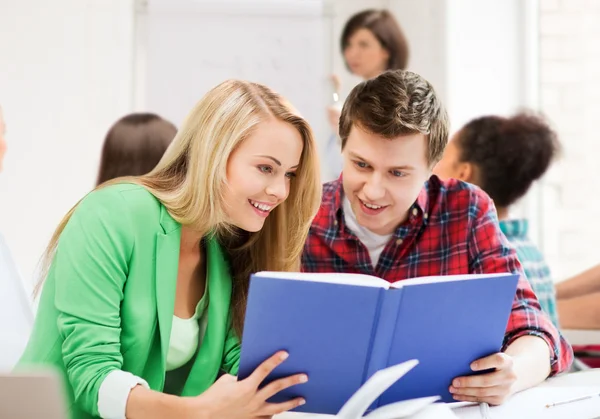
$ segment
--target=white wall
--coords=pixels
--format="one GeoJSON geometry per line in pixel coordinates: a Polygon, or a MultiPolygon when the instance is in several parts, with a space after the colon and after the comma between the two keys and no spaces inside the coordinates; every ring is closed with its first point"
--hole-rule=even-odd
{"type": "Polygon", "coordinates": [[[30,0],[24,1],[0,0],[0,104],[3,108],[7,125],[8,150],[4,170],[0,175],[0,230],[4,235],[26,282],[33,281],[35,267],[55,227],[65,212],[94,185],[101,144],[108,127],[119,117],[132,109],[133,0],[30,0]]]}
{"type": "Polygon", "coordinates": [[[289,99],[311,125],[318,141],[324,143],[330,132],[326,119],[325,109],[331,96],[328,92],[330,20],[324,16],[324,4],[322,0],[204,0],[200,2],[185,0],[151,0],[139,14],[138,47],[141,52],[136,74],[143,74],[144,79],[139,89],[143,104],[180,124],[189,111],[208,90],[229,78],[242,79],[265,84],[289,99]]]}
{"type": "Polygon", "coordinates": [[[600,198],[597,185],[600,144],[598,133],[598,122],[600,111],[600,1],[562,0],[540,0],[540,47],[541,105],[543,110],[555,124],[563,147],[562,157],[549,175],[545,186],[543,214],[546,229],[554,233],[547,250],[553,273],[557,279],[564,279],[600,262],[600,198]]]}
{"type": "Polygon", "coordinates": [[[453,127],[457,129],[473,117],[488,114],[505,114],[513,112],[525,103],[522,93],[522,57],[523,39],[521,27],[522,0],[462,0],[456,1],[448,0],[447,17],[446,48],[448,97],[447,103],[453,127]]]}
{"type": "MultiPolygon", "coordinates": [[[[9,151],[4,172],[0,176],[0,226],[25,278],[30,282],[36,264],[54,228],[64,213],[93,186],[102,139],[109,125],[122,115],[135,109],[157,111],[180,123],[185,110],[201,96],[208,82],[214,84],[221,73],[197,74],[202,83],[168,97],[170,102],[162,103],[157,92],[169,87],[168,66],[174,66],[173,77],[189,77],[193,70],[176,68],[184,63],[179,56],[167,57],[160,67],[155,67],[157,57],[150,57],[157,36],[145,36],[148,23],[145,2],[140,1],[136,14],[133,0],[57,0],[50,4],[44,0],[15,1],[0,0],[0,49],[2,56],[0,71],[0,103],[4,108],[8,126],[9,151]]],[[[326,75],[333,72],[341,75],[346,93],[358,82],[345,69],[339,47],[340,32],[348,16],[367,8],[389,8],[396,15],[410,42],[411,52],[409,67],[431,81],[449,109],[454,128],[471,118],[489,112],[505,114],[528,102],[529,95],[523,92],[526,63],[521,45],[526,37],[522,2],[517,0],[311,0],[302,4],[301,0],[253,0],[254,3],[271,4],[276,13],[319,3],[323,9],[323,25],[313,26],[323,31],[323,44],[309,65],[320,66],[314,73],[319,79],[303,92],[290,88],[290,98],[317,128],[320,138],[324,127],[326,99],[330,93],[326,75]]],[[[202,45],[235,47],[235,41],[215,39],[193,39],[189,54],[201,54],[207,50],[202,45]]],[[[222,78],[240,74],[256,74],[255,63],[235,69],[223,69],[222,78]]],[[[215,19],[221,18],[215,1],[177,0],[177,4],[192,3],[198,11],[211,2],[215,19]]],[[[243,18],[245,9],[262,22],[249,7],[237,9],[229,19],[243,18]]],[[[172,5],[164,0],[150,0],[150,5],[172,5]]],[[[186,28],[169,27],[173,31],[186,28]]],[[[279,90],[289,88],[282,83],[279,90]]]]}
{"type": "Polygon", "coordinates": [[[390,0],[389,7],[399,22],[408,40],[410,51],[408,69],[421,75],[431,83],[444,103],[448,101],[448,79],[446,75],[448,66],[447,59],[447,25],[446,21],[447,7],[445,0],[390,0]]]}

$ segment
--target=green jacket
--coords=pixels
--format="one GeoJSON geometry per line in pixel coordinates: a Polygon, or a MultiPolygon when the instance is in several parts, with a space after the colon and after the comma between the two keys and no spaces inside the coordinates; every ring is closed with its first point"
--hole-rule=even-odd
{"type": "MultiPolygon", "coordinates": [[[[56,254],[44,286],[32,334],[17,368],[49,367],[57,370],[64,380],[71,419],[98,417],[98,391],[105,376],[113,370],[121,369],[145,379],[153,390],[162,391],[165,380],[166,355],[169,343],[174,305],[179,256],[181,227],[169,214],[164,206],[142,186],[121,183],[92,192],[78,206],[60,237],[56,254]]],[[[231,279],[228,264],[217,241],[210,238],[207,243],[208,277],[210,293],[207,331],[182,392],[183,396],[199,395],[215,381],[220,370],[237,375],[240,349],[239,341],[230,324],[231,279]]]]}

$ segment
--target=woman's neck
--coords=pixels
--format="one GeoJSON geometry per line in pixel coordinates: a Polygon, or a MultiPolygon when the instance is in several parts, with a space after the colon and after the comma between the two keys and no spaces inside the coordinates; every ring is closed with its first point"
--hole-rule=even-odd
{"type": "Polygon", "coordinates": [[[186,254],[193,253],[200,253],[200,242],[203,236],[203,234],[197,231],[191,229],[187,227],[182,226],[181,231],[180,252],[186,254]]]}

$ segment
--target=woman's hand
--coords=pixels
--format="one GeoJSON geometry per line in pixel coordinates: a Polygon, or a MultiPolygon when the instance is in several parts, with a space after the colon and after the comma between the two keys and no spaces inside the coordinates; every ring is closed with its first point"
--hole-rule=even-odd
{"type": "Polygon", "coordinates": [[[193,399],[194,407],[201,417],[213,419],[244,419],[269,417],[289,410],[301,405],[305,402],[301,397],[282,403],[268,403],[268,399],[279,392],[294,385],[307,382],[308,378],[305,374],[299,374],[274,381],[259,390],[259,387],[267,376],[289,356],[286,352],[279,352],[264,362],[246,379],[239,381],[234,376],[225,375],[220,378],[206,391],[201,395],[193,399]]]}
{"type": "Polygon", "coordinates": [[[339,135],[339,121],[341,113],[341,111],[338,107],[334,106],[331,106],[327,108],[328,121],[334,134],[339,135]]]}

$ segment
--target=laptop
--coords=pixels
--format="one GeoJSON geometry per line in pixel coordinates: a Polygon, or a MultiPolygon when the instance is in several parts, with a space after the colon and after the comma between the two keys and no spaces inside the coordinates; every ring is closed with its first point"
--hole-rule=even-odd
{"type": "Polygon", "coordinates": [[[62,387],[59,379],[55,374],[42,372],[35,373],[20,373],[0,374],[0,418],[21,419],[68,419],[62,387]]]}

